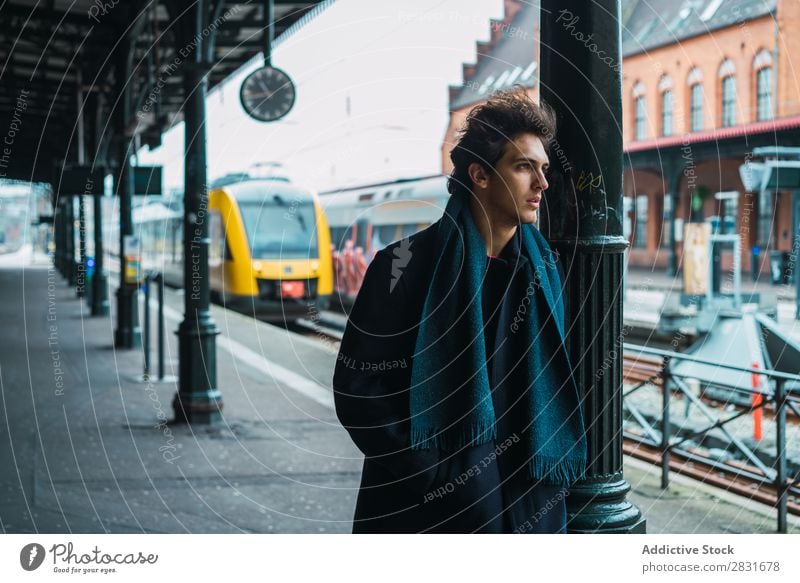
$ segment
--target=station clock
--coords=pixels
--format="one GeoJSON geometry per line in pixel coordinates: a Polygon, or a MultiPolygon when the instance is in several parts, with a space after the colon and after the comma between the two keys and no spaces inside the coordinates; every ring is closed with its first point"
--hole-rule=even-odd
{"type": "Polygon", "coordinates": [[[242,84],[240,91],[240,101],[245,111],[253,118],[259,121],[266,122],[277,121],[286,115],[294,105],[296,93],[294,84],[288,75],[280,69],[270,66],[266,66],[256,70],[246,77],[242,84]]]}

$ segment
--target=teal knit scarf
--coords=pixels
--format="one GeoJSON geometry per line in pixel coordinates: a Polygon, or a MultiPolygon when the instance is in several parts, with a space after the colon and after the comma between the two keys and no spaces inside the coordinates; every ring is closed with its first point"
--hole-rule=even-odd
{"type": "MultiPolygon", "coordinates": [[[[453,450],[492,442],[497,436],[496,421],[486,363],[481,295],[486,263],[486,248],[472,217],[466,196],[451,195],[444,214],[437,227],[435,248],[439,253],[424,304],[411,371],[410,403],[412,448],[453,450]]],[[[533,225],[521,225],[521,252],[529,259],[522,267],[526,289],[535,291],[532,298],[527,292],[528,301],[523,319],[515,318],[515,331],[507,331],[511,342],[524,342],[524,357],[517,366],[525,368],[516,378],[525,379],[523,399],[530,414],[530,424],[519,430],[528,454],[529,477],[565,487],[583,476],[586,464],[586,441],[578,390],[564,343],[564,309],[560,279],[550,246],[533,225]]]]}

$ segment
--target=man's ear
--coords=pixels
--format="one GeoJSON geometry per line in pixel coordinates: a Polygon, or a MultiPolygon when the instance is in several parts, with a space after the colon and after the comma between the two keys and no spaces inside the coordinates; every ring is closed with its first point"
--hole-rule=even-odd
{"type": "Polygon", "coordinates": [[[485,168],[481,164],[474,162],[468,166],[467,172],[473,185],[479,188],[486,188],[488,185],[489,176],[485,168]]]}

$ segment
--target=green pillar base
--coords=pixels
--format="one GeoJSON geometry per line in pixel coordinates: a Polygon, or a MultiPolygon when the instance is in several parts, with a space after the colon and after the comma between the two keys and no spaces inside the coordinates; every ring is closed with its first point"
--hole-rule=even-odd
{"type": "Polygon", "coordinates": [[[91,311],[91,316],[107,316],[110,312],[110,305],[108,297],[108,293],[107,284],[108,280],[106,274],[101,272],[95,272],[92,279],[92,288],[91,311]]]}
{"type": "Polygon", "coordinates": [[[638,508],[625,498],[631,488],[629,483],[620,474],[614,476],[612,481],[591,481],[587,480],[576,483],[570,490],[567,500],[568,523],[567,528],[569,533],[594,534],[646,534],[646,521],[638,508]]]}
{"type": "Polygon", "coordinates": [[[223,405],[221,393],[216,386],[216,342],[215,338],[219,331],[207,311],[197,319],[185,319],[179,326],[177,333],[179,341],[179,390],[173,401],[176,423],[213,424],[221,422],[223,405]]]}
{"type": "Polygon", "coordinates": [[[222,412],[223,406],[221,393],[217,390],[213,391],[187,394],[176,393],[173,399],[172,404],[175,415],[174,423],[183,423],[203,425],[214,425],[222,423],[222,412]]]}
{"type": "Polygon", "coordinates": [[[142,333],[138,321],[138,310],[135,302],[136,298],[136,288],[124,284],[116,291],[117,301],[117,327],[115,331],[115,348],[120,349],[133,349],[142,347],[142,333]]]}

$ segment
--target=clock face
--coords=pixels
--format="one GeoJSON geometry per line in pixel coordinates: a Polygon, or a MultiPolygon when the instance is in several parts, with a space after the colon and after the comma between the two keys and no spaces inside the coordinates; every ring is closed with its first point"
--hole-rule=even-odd
{"type": "Polygon", "coordinates": [[[289,76],[281,70],[273,67],[263,67],[253,72],[243,81],[240,92],[240,98],[242,106],[249,115],[257,120],[266,122],[275,121],[285,116],[291,109],[295,100],[295,88],[289,76]]]}

